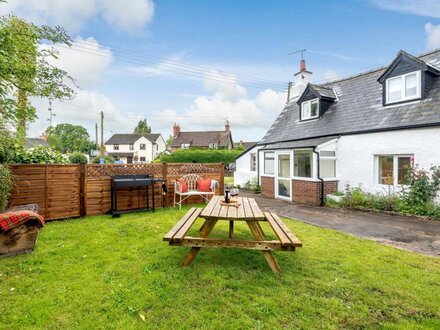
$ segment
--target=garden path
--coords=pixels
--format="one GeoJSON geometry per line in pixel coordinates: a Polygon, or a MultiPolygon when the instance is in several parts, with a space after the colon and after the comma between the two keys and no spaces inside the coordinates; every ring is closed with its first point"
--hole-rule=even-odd
{"type": "MultiPolygon", "coordinates": [[[[284,217],[297,220],[320,227],[334,229],[356,236],[370,239],[402,249],[439,257],[440,257],[440,221],[420,219],[409,216],[391,215],[372,212],[366,212],[350,210],[333,209],[325,207],[318,207],[296,204],[274,199],[266,198],[260,195],[241,191],[239,196],[246,197],[254,197],[261,209],[265,211],[273,211],[284,217]]],[[[304,238],[304,246],[307,247],[307,240],[304,238]]]]}

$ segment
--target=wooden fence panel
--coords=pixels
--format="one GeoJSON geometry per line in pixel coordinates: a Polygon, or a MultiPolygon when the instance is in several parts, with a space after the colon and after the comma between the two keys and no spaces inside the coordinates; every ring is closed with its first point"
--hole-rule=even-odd
{"type": "MultiPolygon", "coordinates": [[[[224,188],[224,169],[223,164],[179,163],[168,164],[164,163],[154,163],[150,164],[107,164],[103,165],[93,164],[78,165],[42,164],[19,164],[10,166],[15,179],[9,206],[15,206],[32,203],[37,203],[40,208],[40,214],[48,220],[77,217],[87,215],[97,215],[109,213],[111,206],[111,175],[150,174],[157,178],[165,179],[168,192],[165,196],[162,192],[161,185],[157,184],[154,195],[156,207],[173,206],[174,188],[174,181],[187,174],[197,174],[204,178],[210,178],[219,182],[218,192],[222,193],[224,188]]],[[[131,188],[118,192],[118,209],[122,210],[134,208],[141,208],[146,206],[145,188],[131,188]]],[[[187,203],[198,203],[203,201],[199,196],[188,198],[187,203]]],[[[152,205],[153,196],[149,195],[149,204],[152,205]]]]}
{"type": "Polygon", "coordinates": [[[12,172],[14,177],[14,185],[10,200],[10,206],[15,206],[33,203],[39,204],[40,209],[40,214],[47,220],[61,219],[80,216],[80,165],[41,164],[19,164],[10,166],[12,172]]]}

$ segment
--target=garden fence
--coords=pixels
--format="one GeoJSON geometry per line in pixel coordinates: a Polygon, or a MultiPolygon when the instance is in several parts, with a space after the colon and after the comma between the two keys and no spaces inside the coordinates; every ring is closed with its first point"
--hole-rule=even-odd
{"type": "MultiPolygon", "coordinates": [[[[15,164],[10,166],[14,177],[14,184],[10,200],[10,206],[15,206],[32,203],[37,203],[40,208],[40,214],[48,220],[61,219],[92,215],[107,214],[111,208],[111,176],[116,175],[145,174],[151,174],[155,177],[165,179],[168,192],[164,195],[160,186],[156,186],[155,203],[157,207],[173,206],[174,181],[184,175],[193,173],[205,178],[210,178],[218,181],[220,186],[218,191],[223,191],[224,183],[224,167],[222,163],[209,164],[199,163],[152,163],[150,164],[67,164],[15,164]]],[[[118,191],[118,210],[146,207],[145,190],[137,187],[118,191]]],[[[203,201],[198,195],[187,199],[187,203],[194,203],[203,201]]]]}

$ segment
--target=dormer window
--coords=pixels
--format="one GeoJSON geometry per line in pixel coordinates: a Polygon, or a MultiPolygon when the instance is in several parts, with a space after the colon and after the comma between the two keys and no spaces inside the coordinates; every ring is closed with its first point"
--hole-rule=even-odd
{"type": "Polygon", "coordinates": [[[421,71],[416,71],[395,77],[386,79],[386,103],[389,104],[399,102],[407,101],[420,98],[421,96],[421,71]]]}
{"type": "Polygon", "coordinates": [[[313,99],[311,100],[302,102],[301,105],[301,121],[316,118],[319,116],[319,99],[313,99]]]}

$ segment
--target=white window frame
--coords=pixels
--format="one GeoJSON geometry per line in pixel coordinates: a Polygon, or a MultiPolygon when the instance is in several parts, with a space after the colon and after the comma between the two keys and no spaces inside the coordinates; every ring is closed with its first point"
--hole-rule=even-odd
{"type": "Polygon", "coordinates": [[[250,156],[250,170],[251,172],[255,172],[257,169],[257,154],[255,153],[251,153],[250,156]]]}
{"type": "Polygon", "coordinates": [[[391,104],[408,101],[410,100],[419,99],[421,96],[421,71],[412,71],[412,72],[394,77],[386,79],[386,87],[385,94],[386,104],[391,104]],[[388,91],[389,89],[389,82],[392,80],[397,80],[400,79],[401,97],[401,99],[393,101],[389,101],[388,91]],[[410,96],[408,97],[405,95],[406,93],[405,83],[406,77],[415,74],[416,74],[417,88],[417,92],[415,96],[410,96]]]}
{"type": "Polygon", "coordinates": [[[119,150],[120,145],[118,144],[114,144],[113,146],[113,150],[119,150]]]}
{"type": "Polygon", "coordinates": [[[315,98],[301,103],[301,121],[306,120],[314,119],[319,117],[319,98],[315,98]],[[317,103],[317,112],[316,116],[311,116],[311,109],[312,103],[316,103],[315,102],[317,103]],[[304,108],[307,103],[309,107],[309,114],[308,116],[304,116],[304,108]]]}
{"type": "Polygon", "coordinates": [[[134,150],[134,145],[133,144],[129,144],[129,150],[134,150]]]}
{"type": "Polygon", "coordinates": [[[180,146],[181,149],[189,149],[190,145],[189,143],[182,143],[180,146]]]}
{"type": "Polygon", "coordinates": [[[145,143],[141,143],[139,146],[139,150],[146,150],[146,144],[145,143]]]}
{"type": "MultiPolygon", "coordinates": [[[[319,150],[319,152],[320,158],[319,156],[320,161],[323,160],[334,160],[335,164],[335,175],[334,177],[322,178],[325,180],[330,180],[337,179],[337,153],[335,149],[321,149],[323,150],[319,150]],[[334,152],[334,155],[336,155],[331,157],[329,156],[322,156],[321,153],[323,151],[327,151],[334,152]]],[[[319,166],[319,171],[321,172],[322,167],[320,163],[319,166]]],[[[318,173],[319,177],[321,177],[322,179],[321,173],[318,173]]]]}
{"type": "Polygon", "coordinates": [[[275,161],[274,175],[275,177],[275,196],[276,198],[285,200],[290,201],[292,200],[293,189],[292,188],[292,183],[293,161],[293,153],[290,151],[279,151],[274,153],[275,161]],[[290,162],[289,164],[290,166],[288,173],[289,173],[289,177],[280,177],[279,174],[279,156],[283,156],[281,155],[285,155],[289,156],[290,162]],[[280,178],[282,180],[287,180],[289,181],[290,195],[289,197],[283,196],[278,194],[279,190],[279,182],[280,178]]]}
{"type": "Polygon", "coordinates": [[[276,172],[276,161],[275,163],[276,157],[276,153],[273,151],[268,151],[263,153],[263,176],[267,176],[274,177],[276,172]],[[273,159],[274,164],[273,165],[273,173],[267,173],[266,170],[266,154],[272,154],[273,156],[272,161],[273,159]]]}
{"type": "Polygon", "coordinates": [[[397,188],[405,186],[406,185],[400,184],[398,182],[398,159],[401,158],[414,158],[414,154],[377,154],[379,155],[375,155],[375,177],[374,179],[376,184],[382,187],[390,187],[397,188]],[[379,163],[379,157],[381,156],[389,156],[393,157],[393,185],[389,185],[380,183],[379,180],[380,176],[379,169],[380,168],[379,163]]]}
{"type": "Polygon", "coordinates": [[[298,180],[311,181],[315,181],[316,176],[316,172],[315,155],[312,149],[308,148],[304,148],[302,149],[295,149],[293,150],[292,161],[292,178],[298,180]],[[312,176],[308,177],[295,176],[295,153],[299,151],[310,151],[311,153],[311,175],[312,176]]]}
{"type": "Polygon", "coordinates": [[[210,142],[209,145],[209,149],[218,149],[218,144],[213,142],[210,142]]]}

